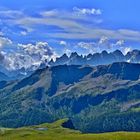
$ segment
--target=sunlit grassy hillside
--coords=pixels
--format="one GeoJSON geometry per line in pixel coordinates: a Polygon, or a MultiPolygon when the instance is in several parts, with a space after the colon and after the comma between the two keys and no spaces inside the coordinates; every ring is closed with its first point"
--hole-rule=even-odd
{"type": "Polygon", "coordinates": [[[62,120],[49,124],[44,124],[36,126],[20,128],[16,129],[7,129],[1,128],[0,131],[0,140],[140,140],[140,133],[119,132],[113,133],[95,134],[82,134],[82,133],[78,131],[72,130],[65,128],[62,127],[62,124],[67,120],[62,120]]]}

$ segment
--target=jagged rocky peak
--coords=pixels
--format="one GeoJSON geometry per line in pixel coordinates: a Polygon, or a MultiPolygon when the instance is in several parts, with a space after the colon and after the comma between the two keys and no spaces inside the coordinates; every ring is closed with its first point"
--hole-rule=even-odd
{"type": "Polygon", "coordinates": [[[114,55],[123,56],[124,56],[122,52],[119,50],[115,50],[113,53],[114,55]]]}
{"type": "Polygon", "coordinates": [[[108,55],[108,52],[104,50],[104,52],[103,50],[101,54],[104,55],[108,55]]]}
{"type": "Polygon", "coordinates": [[[68,57],[66,53],[61,56],[64,58],[68,58],[68,57]]]}
{"type": "Polygon", "coordinates": [[[70,58],[66,55],[68,54],[63,54],[61,57],[56,59],[57,60],[68,60],[70,58]]]}
{"type": "Polygon", "coordinates": [[[88,59],[91,58],[92,58],[93,55],[91,53],[86,56],[84,57],[88,59]]]}
{"type": "Polygon", "coordinates": [[[71,52],[70,58],[76,57],[79,56],[77,52],[73,52],[72,54],[71,52]]]}
{"type": "Polygon", "coordinates": [[[59,58],[57,58],[55,62],[48,63],[51,65],[61,65],[65,64],[72,65],[90,65],[95,66],[105,64],[110,64],[116,62],[125,62],[136,63],[140,63],[140,51],[138,50],[134,50],[130,52],[127,53],[127,55],[124,55],[120,50],[116,50],[116,51],[108,53],[107,51],[103,51],[100,53],[89,54],[85,56],[81,55],[80,55],[76,52],[71,53],[70,57],[69,57],[65,54],[59,58]]]}
{"type": "Polygon", "coordinates": [[[126,56],[126,57],[130,57],[140,55],[140,50],[135,50],[137,49],[133,50],[127,53],[126,56]]]}
{"type": "Polygon", "coordinates": [[[54,62],[53,58],[52,60],[51,58],[50,62],[54,62]]]}
{"type": "Polygon", "coordinates": [[[126,56],[127,61],[133,63],[140,63],[140,50],[134,50],[132,51],[127,53],[126,56]]]}

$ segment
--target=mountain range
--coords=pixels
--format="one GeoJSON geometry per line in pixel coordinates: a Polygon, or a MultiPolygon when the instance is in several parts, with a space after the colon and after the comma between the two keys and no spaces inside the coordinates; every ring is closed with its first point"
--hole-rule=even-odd
{"type": "MultiPolygon", "coordinates": [[[[38,65],[30,64],[32,65],[28,68],[23,67],[19,69],[18,68],[13,70],[7,69],[4,65],[0,65],[0,72],[4,74],[8,77],[7,80],[23,79],[24,78],[28,76],[34,72],[34,71],[38,69],[45,68],[46,66],[50,66],[67,65],[89,65],[93,66],[102,65],[110,64],[116,62],[123,62],[136,63],[140,63],[140,50],[135,50],[128,52],[125,56],[120,50],[116,50],[116,51],[108,53],[107,51],[104,51],[100,53],[89,54],[84,56],[82,55],[80,55],[75,52],[71,53],[71,55],[69,56],[66,54],[63,55],[55,59],[57,60],[53,61],[55,60],[46,61],[48,60],[41,62],[43,63],[38,63],[38,65]]],[[[0,81],[2,80],[1,78],[0,81]]]]}
{"type": "Polygon", "coordinates": [[[72,121],[74,128],[79,130],[83,132],[97,132],[128,131],[140,131],[140,90],[140,64],[136,64],[124,62],[118,62],[107,65],[92,66],[84,65],[62,65],[47,67],[38,70],[29,76],[23,79],[19,79],[14,81],[4,81],[0,82],[0,126],[5,127],[18,127],[39,124],[46,122],[52,122],[56,120],[64,118],[68,118],[72,121]]]}
{"type": "Polygon", "coordinates": [[[106,51],[104,51],[100,53],[89,54],[85,56],[79,55],[75,52],[71,53],[71,55],[69,57],[65,54],[62,56],[56,59],[56,61],[51,60],[49,63],[49,65],[53,66],[66,64],[69,65],[90,65],[94,66],[101,65],[110,64],[116,62],[122,62],[139,63],[140,61],[140,52],[139,50],[135,50],[128,52],[125,56],[120,50],[116,50],[116,51],[109,53],[106,51]]]}

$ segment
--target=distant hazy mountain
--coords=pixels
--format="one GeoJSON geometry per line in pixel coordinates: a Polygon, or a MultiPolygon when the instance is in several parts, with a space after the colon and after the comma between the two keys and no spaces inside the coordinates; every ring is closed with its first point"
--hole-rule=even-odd
{"type": "MultiPolygon", "coordinates": [[[[38,124],[46,122],[51,122],[58,119],[65,118],[71,118],[73,123],[74,127],[84,132],[95,132],[118,131],[140,131],[140,79],[140,64],[132,64],[124,62],[107,65],[101,65],[96,67],[88,66],[79,66],[73,65],[69,66],[65,65],[61,65],[53,67],[49,67],[42,69],[38,70],[33,74],[27,78],[10,83],[11,82],[0,83],[0,126],[11,127],[16,127],[35,124],[38,124]]],[[[106,52],[101,54],[106,56],[106,52]]],[[[78,58],[76,54],[73,54],[74,56],[78,58]]],[[[116,57],[119,59],[121,57],[116,57]]],[[[116,52],[117,55],[119,52],[116,52]]],[[[97,56],[100,54],[96,54],[97,56]]],[[[119,56],[123,57],[122,55],[119,56]]]]}
{"type": "Polygon", "coordinates": [[[0,81],[4,80],[8,81],[6,80],[13,80],[22,79],[30,75],[30,74],[34,72],[31,68],[31,70],[29,69],[22,68],[22,69],[13,70],[9,70],[4,67],[5,66],[0,65],[0,81]]]}
{"type": "Polygon", "coordinates": [[[87,65],[85,64],[89,65],[98,66],[96,65],[110,64],[116,62],[125,62],[140,63],[140,51],[138,50],[134,50],[130,52],[128,52],[125,56],[121,51],[117,50],[116,51],[109,53],[106,51],[100,52],[102,53],[89,54],[86,56],[78,55],[76,52],[71,54],[69,58],[66,54],[65,54],[59,58],[57,58],[55,62],[51,60],[49,63],[52,67],[53,66],[66,64],[69,65],[84,65],[82,64],[87,65]]]}
{"type": "Polygon", "coordinates": [[[11,79],[5,74],[1,72],[0,73],[0,81],[3,81],[11,79]]]}

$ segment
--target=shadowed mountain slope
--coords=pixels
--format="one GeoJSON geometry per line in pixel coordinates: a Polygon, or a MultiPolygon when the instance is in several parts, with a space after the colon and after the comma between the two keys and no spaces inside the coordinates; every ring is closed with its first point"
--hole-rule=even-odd
{"type": "Polygon", "coordinates": [[[58,119],[65,118],[71,118],[74,128],[81,130],[83,132],[99,132],[122,131],[140,131],[140,118],[140,82],[139,78],[140,74],[140,64],[132,64],[124,62],[120,62],[107,65],[101,65],[96,67],[88,66],[83,66],[71,65],[73,66],[62,65],[53,67],[49,67],[42,69],[38,70],[27,78],[10,83],[4,83],[5,85],[0,87],[0,96],[1,100],[0,105],[0,125],[6,127],[17,127],[29,125],[38,124],[46,122],[51,122],[58,119]]]}

